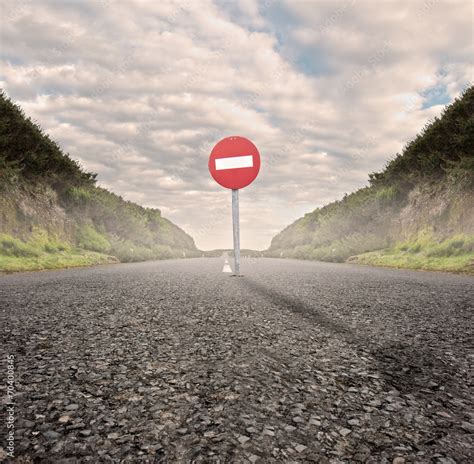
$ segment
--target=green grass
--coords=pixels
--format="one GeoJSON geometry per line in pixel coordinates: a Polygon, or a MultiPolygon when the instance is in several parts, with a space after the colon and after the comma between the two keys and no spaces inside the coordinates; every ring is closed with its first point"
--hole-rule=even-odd
{"type": "Polygon", "coordinates": [[[317,244],[307,245],[300,245],[290,249],[272,250],[266,251],[264,254],[271,257],[279,257],[299,259],[303,259],[332,262],[344,262],[350,257],[362,253],[375,250],[380,249],[387,245],[387,241],[373,234],[366,234],[354,233],[341,239],[335,240],[323,246],[317,244]]]}
{"type": "Polygon", "coordinates": [[[410,255],[392,254],[384,252],[370,252],[355,257],[351,257],[348,262],[360,264],[365,264],[379,266],[438,271],[456,272],[463,273],[474,274],[474,253],[462,256],[447,257],[439,258],[428,258],[418,255],[410,255]]]}
{"type": "Polygon", "coordinates": [[[0,234],[0,272],[6,272],[29,271],[35,270],[54,269],[72,267],[85,266],[118,262],[117,258],[101,253],[79,249],[48,235],[45,231],[38,228],[33,230],[30,238],[27,242],[6,234],[0,234]]]}
{"type": "Polygon", "coordinates": [[[122,262],[135,262],[151,260],[167,259],[184,257],[183,252],[178,250],[173,250],[170,246],[160,245],[156,245],[148,247],[141,246],[126,240],[114,240],[110,252],[122,262]]]}
{"type": "Polygon", "coordinates": [[[374,251],[362,254],[349,258],[348,262],[363,264],[391,267],[454,272],[474,274],[474,236],[459,234],[450,238],[440,241],[435,241],[427,231],[422,231],[415,240],[406,242],[399,244],[392,248],[379,251],[374,251]]]}
{"type": "Polygon", "coordinates": [[[35,227],[32,232],[27,242],[7,234],[0,234],[0,256],[29,258],[38,257],[46,253],[50,253],[67,252],[71,250],[71,245],[65,242],[60,240],[56,237],[50,235],[41,228],[35,227]]]}
{"type": "Polygon", "coordinates": [[[22,240],[7,234],[0,234],[0,272],[9,272],[54,269],[112,263],[179,258],[189,258],[201,255],[197,250],[178,250],[166,245],[156,245],[149,247],[140,246],[130,241],[113,239],[112,243],[104,236],[91,226],[87,225],[78,229],[76,236],[78,246],[72,245],[59,239],[40,228],[35,228],[31,234],[28,240],[22,240]]]}
{"type": "Polygon", "coordinates": [[[79,247],[87,250],[105,253],[109,252],[111,247],[110,243],[106,237],[98,232],[92,225],[88,224],[79,227],[76,234],[76,239],[79,247]]]}
{"type": "Polygon", "coordinates": [[[474,235],[458,234],[443,240],[434,238],[431,229],[426,229],[421,231],[411,240],[388,247],[384,240],[374,235],[368,234],[354,234],[342,240],[335,240],[329,246],[317,247],[310,245],[303,245],[288,249],[266,251],[265,256],[336,262],[346,262],[389,267],[453,272],[474,274],[474,235]]]}
{"type": "Polygon", "coordinates": [[[49,253],[45,253],[36,257],[20,257],[0,255],[0,272],[11,272],[28,271],[52,269],[87,266],[102,264],[109,264],[118,262],[117,258],[99,253],[79,250],[72,250],[67,252],[49,253]]]}

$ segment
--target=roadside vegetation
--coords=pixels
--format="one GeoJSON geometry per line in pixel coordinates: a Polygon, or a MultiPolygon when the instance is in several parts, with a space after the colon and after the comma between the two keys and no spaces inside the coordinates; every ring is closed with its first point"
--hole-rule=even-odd
{"type": "Polygon", "coordinates": [[[470,87],[452,104],[446,107],[441,117],[427,124],[421,133],[408,143],[401,154],[396,154],[387,164],[383,172],[369,174],[369,185],[345,196],[340,200],[319,208],[299,219],[274,237],[265,256],[294,258],[338,262],[346,261],[422,269],[451,270],[472,272],[472,244],[474,236],[474,88],[470,87]]]}
{"type": "Polygon", "coordinates": [[[379,251],[368,252],[351,258],[347,261],[352,263],[375,265],[400,268],[422,269],[426,270],[460,272],[458,273],[474,273],[474,236],[469,236],[461,234],[457,235],[445,240],[439,241],[434,240],[430,234],[421,234],[416,240],[401,243],[392,248],[379,251]]]}
{"type": "Polygon", "coordinates": [[[40,229],[35,229],[28,241],[24,241],[7,234],[0,234],[0,270],[6,272],[39,270],[92,265],[99,264],[107,264],[119,262],[115,257],[78,248],[72,246],[68,243],[53,239],[44,231],[40,229]]]}
{"type": "Polygon", "coordinates": [[[177,226],[161,216],[161,210],[142,207],[96,185],[96,174],[87,172],[32,121],[5,94],[0,93],[0,270],[6,271],[68,267],[118,261],[127,262],[157,259],[192,257],[200,255],[192,238],[177,226]]]}

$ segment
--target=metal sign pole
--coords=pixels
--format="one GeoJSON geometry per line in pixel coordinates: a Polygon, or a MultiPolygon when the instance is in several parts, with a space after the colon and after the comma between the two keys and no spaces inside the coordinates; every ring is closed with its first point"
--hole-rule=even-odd
{"type": "Polygon", "coordinates": [[[240,275],[240,237],[239,214],[239,189],[232,189],[232,207],[233,229],[234,258],[235,266],[235,275],[238,276],[240,275]]]}

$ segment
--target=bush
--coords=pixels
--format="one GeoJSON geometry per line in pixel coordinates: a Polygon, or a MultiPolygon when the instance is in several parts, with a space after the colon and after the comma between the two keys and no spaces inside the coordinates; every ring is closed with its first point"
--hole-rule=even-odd
{"type": "Polygon", "coordinates": [[[91,200],[92,196],[91,190],[86,188],[80,187],[74,187],[74,186],[67,189],[65,193],[66,198],[70,201],[75,204],[84,204],[91,200]]]}
{"type": "Polygon", "coordinates": [[[157,245],[150,247],[141,246],[129,240],[114,239],[112,243],[110,251],[111,254],[116,257],[122,262],[137,262],[151,260],[155,260],[175,258],[179,258],[183,257],[183,251],[173,249],[169,246],[165,245],[157,245]]]}
{"type": "Polygon", "coordinates": [[[109,251],[111,247],[110,243],[106,237],[95,230],[95,228],[91,225],[86,224],[79,227],[76,233],[76,238],[78,246],[81,248],[88,250],[105,253],[109,251]]]}
{"type": "Polygon", "coordinates": [[[29,244],[21,240],[6,234],[0,234],[0,250],[1,254],[5,256],[20,257],[37,257],[41,255],[41,250],[35,248],[29,244]]]}
{"type": "Polygon", "coordinates": [[[70,250],[70,246],[66,243],[59,241],[56,237],[52,237],[43,229],[35,227],[28,241],[24,241],[6,234],[0,234],[0,254],[4,256],[21,257],[38,257],[46,253],[55,253],[70,250]]]}
{"type": "Polygon", "coordinates": [[[19,163],[16,161],[7,160],[4,156],[0,154],[0,190],[9,184],[13,183],[18,180],[21,173],[21,169],[19,167],[19,163]]]}
{"type": "Polygon", "coordinates": [[[426,257],[448,257],[465,255],[474,251],[474,236],[461,234],[439,241],[435,240],[429,231],[425,230],[419,232],[415,240],[402,243],[397,245],[393,250],[395,253],[400,252],[422,255],[426,257]]]}
{"type": "Polygon", "coordinates": [[[397,188],[393,186],[389,186],[389,187],[380,188],[376,193],[376,198],[383,204],[389,204],[397,200],[399,196],[399,192],[397,188]]]}
{"type": "Polygon", "coordinates": [[[469,236],[460,234],[453,237],[445,240],[437,244],[433,244],[425,250],[425,255],[429,257],[441,257],[460,256],[464,254],[470,253],[474,251],[474,236],[469,236]]]}

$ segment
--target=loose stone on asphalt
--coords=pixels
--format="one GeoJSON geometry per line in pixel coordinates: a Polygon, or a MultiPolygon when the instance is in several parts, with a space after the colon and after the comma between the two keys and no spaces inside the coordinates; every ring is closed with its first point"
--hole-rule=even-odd
{"type": "Polygon", "coordinates": [[[0,277],[0,298],[2,333],[2,356],[15,355],[16,401],[16,462],[209,462],[436,463],[473,463],[472,338],[472,311],[473,279],[464,276],[369,268],[357,266],[250,258],[242,263],[244,278],[234,280],[222,271],[222,259],[191,259],[14,275],[0,277]]]}

